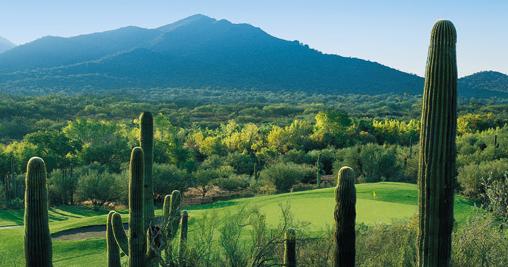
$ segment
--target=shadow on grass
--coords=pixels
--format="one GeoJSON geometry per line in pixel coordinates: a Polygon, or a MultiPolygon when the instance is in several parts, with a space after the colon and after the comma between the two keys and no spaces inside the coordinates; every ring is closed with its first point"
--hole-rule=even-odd
{"type": "Polygon", "coordinates": [[[220,201],[212,203],[207,204],[195,205],[188,206],[184,209],[191,210],[199,210],[208,209],[223,208],[227,207],[234,206],[238,205],[238,203],[234,201],[229,200],[227,201],[220,201]]]}
{"type": "MultiPolygon", "coordinates": [[[[59,206],[49,208],[49,212],[48,217],[50,221],[62,221],[66,220],[70,218],[78,218],[94,216],[107,214],[109,212],[105,209],[101,208],[91,208],[79,206],[59,206]]],[[[0,210],[0,227],[7,226],[19,225],[23,225],[24,215],[24,209],[7,209],[3,210],[0,210]]]]}
{"type": "Polygon", "coordinates": [[[23,224],[24,211],[22,209],[20,210],[14,210],[6,209],[4,210],[0,210],[0,226],[4,226],[21,225],[23,224]]]}

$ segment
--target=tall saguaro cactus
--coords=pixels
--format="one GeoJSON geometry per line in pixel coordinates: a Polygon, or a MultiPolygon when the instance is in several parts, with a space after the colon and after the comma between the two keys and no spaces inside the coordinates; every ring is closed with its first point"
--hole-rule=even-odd
{"type": "Polygon", "coordinates": [[[144,177],[144,154],[142,148],[137,147],[132,150],[131,156],[130,167],[129,192],[129,211],[130,215],[129,220],[129,266],[142,266],[144,261],[145,249],[145,238],[144,215],[144,192],[143,188],[144,182],[143,175],[144,177]]]}
{"type": "Polygon", "coordinates": [[[41,267],[52,266],[52,248],[48,220],[48,195],[46,183],[47,175],[45,163],[41,158],[33,157],[28,161],[25,183],[25,190],[24,237],[24,243],[26,266],[39,266],[41,267]]]}
{"type": "Polygon", "coordinates": [[[113,214],[109,217],[115,239],[120,249],[129,256],[129,266],[145,266],[146,242],[145,238],[144,215],[143,181],[144,171],[143,150],[139,147],[135,147],[131,153],[130,165],[129,170],[130,174],[129,181],[129,195],[128,199],[129,203],[129,211],[130,215],[129,220],[129,231],[128,238],[124,230],[120,214],[116,213],[113,214]]]}
{"type": "Polygon", "coordinates": [[[454,25],[449,21],[444,20],[436,22],[432,30],[426,70],[422,111],[420,139],[420,150],[418,180],[419,192],[419,228],[417,241],[418,245],[418,266],[450,266],[451,238],[453,223],[454,182],[456,175],[456,147],[455,142],[457,118],[457,76],[456,53],[456,31],[454,25]]]}
{"type": "Polygon", "coordinates": [[[355,179],[354,171],[349,167],[342,167],[339,171],[337,184],[335,192],[336,194],[336,203],[334,217],[336,222],[335,227],[334,239],[335,243],[334,258],[334,266],[339,267],[344,267],[355,266],[355,236],[356,202],[355,179]]]}
{"type": "Polygon", "coordinates": [[[284,262],[283,266],[294,267],[296,267],[296,233],[294,229],[290,228],[286,231],[284,241],[284,262]]]}
{"type": "Polygon", "coordinates": [[[148,227],[152,221],[154,217],[153,189],[152,180],[153,152],[154,143],[153,138],[154,129],[153,124],[153,115],[149,112],[143,112],[140,116],[140,135],[139,139],[141,148],[143,149],[144,155],[144,167],[145,165],[144,174],[144,204],[145,208],[144,213],[145,227],[148,227]]]}

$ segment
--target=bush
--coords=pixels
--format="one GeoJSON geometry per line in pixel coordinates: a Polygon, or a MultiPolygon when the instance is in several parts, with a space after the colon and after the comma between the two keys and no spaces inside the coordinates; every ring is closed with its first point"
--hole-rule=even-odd
{"type": "Polygon", "coordinates": [[[128,182],[126,173],[118,174],[105,171],[101,172],[95,169],[91,169],[82,173],[79,179],[77,186],[77,198],[82,201],[90,200],[95,204],[100,205],[107,201],[119,201],[123,203],[127,203],[127,199],[128,191],[127,193],[128,182]]]}
{"type": "Polygon", "coordinates": [[[483,194],[483,198],[486,203],[486,207],[496,215],[508,220],[508,170],[504,172],[504,177],[500,179],[490,176],[487,179],[486,178],[482,184],[486,193],[483,194]]]}
{"type": "Polygon", "coordinates": [[[416,261],[416,219],[409,222],[402,221],[396,222],[390,225],[380,225],[368,226],[363,224],[357,225],[356,252],[356,261],[359,266],[412,266],[416,261]]]}
{"type": "Polygon", "coordinates": [[[78,184],[79,178],[77,174],[68,170],[55,169],[50,175],[48,179],[48,192],[50,203],[55,204],[74,204],[74,195],[78,184]]]}
{"type": "Polygon", "coordinates": [[[222,189],[230,191],[235,191],[244,189],[249,187],[249,181],[250,177],[246,175],[234,175],[228,178],[217,178],[211,181],[211,184],[215,185],[221,188],[222,189]]]}
{"type": "Polygon", "coordinates": [[[272,182],[275,186],[278,192],[288,192],[293,185],[299,182],[308,182],[315,178],[315,168],[311,166],[304,164],[300,165],[290,162],[286,163],[280,162],[269,166],[261,171],[260,175],[260,179],[272,182]]]}
{"type": "Polygon", "coordinates": [[[246,153],[232,152],[234,153],[229,153],[226,158],[226,164],[233,167],[236,173],[243,174],[252,174],[256,160],[252,157],[246,153]]]}
{"type": "Polygon", "coordinates": [[[468,197],[480,201],[484,200],[482,196],[485,192],[485,189],[482,183],[483,180],[488,178],[492,181],[504,179],[504,175],[508,167],[508,159],[502,159],[498,160],[482,162],[478,164],[473,163],[465,166],[459,169],[457,179],[462,193],[468,197]]]}
{"type": "Polygon", "coordinates": [[[292,185],[291,192],[294,192],[305,191],[315,189],[318,187],[314,184],[310,184],[298,183],[293,186],[292,185]]]}
{"type": "Polygon", "coordinates": [[[174,190],[179,190],[183,192],[187,187],[189,182],[187,178],[188,177],[187,172],[176,167],[176,165],[168,164],[157,164],[157,163],[153,165],[153,172],[152,176],[153,188],[154,194],[158,194],[163,195],[170,194],[174,190]]]}
{"type": "Polygon", "coordinates": [[[467,223],[455,231],[452,237],[452,262],[454,266],[508,266],[508,239],[505,231],[498,224],[493,217],[488,214],[476,214],[470,218],[467,223]]]}
{"type": "Polygon", "coordinates": [[[349,166],[354,169],[358,176],[358,182],[365,182],[394,181],[399,181],[403,178],[401,170],[401,165],[397,158],[397,146],[393,146],[372,144],[368,144],[364,145],[360,145],[338,151],[339,160],[335,167],[336,171],[343,166],[349,166]]]}
{"type": "Polygon", "coordinates": [[[336,150],[332,148],[325,148],[327,149],[309,151],[307,154],[311,161],[310,165],[311,164],[315,164],[319,156],[320,166],[320,167],[324,174],[332,174],[333,172],[333,164],[336,160],[336,150]]]}

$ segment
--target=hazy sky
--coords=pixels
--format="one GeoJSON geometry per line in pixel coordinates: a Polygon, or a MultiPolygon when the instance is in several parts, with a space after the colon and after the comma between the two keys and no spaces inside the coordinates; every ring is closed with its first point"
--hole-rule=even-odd
{"type": "Polygon", "coordinates": [[[18,0],[14,1],[0,0],[0,35],[18,44],[25,43],[46,35],[69,36],[107,30],[130,25],[145,27],[157,27],[197,13],[217,18],[224,18],[234,22],[243,22],[252,24],[275,36],[290,40],[299,40],[320,51],[371,60],[405,71],[423,75],[430,29],[436,20],[444,18],[452,20],[458,31],[458,52],[459,74],[466,75],[482,70],[495,70],[508,73],[508,1],[504,0],[476,1],[472,0],[428,0],[424,1],[380,0],[361,1],[317,0],[161,0],[130,1],[126,0],[84,0],[78,1],[60,0],[30,1],[18,0]]]}

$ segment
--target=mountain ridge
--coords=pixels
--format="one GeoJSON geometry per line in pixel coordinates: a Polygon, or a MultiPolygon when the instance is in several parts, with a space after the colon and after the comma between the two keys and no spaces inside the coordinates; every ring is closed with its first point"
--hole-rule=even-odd
{"type": "Polygon", "coordinates": [[[0,37],[0,54],[15,47],[16,45],[7,39],[1,36],[0,37]]]}
{"type": "MultiPolygon", "coordinates": [[[[198,14],[173,23],[150,29],[133,26],[123,27],[115,30],[69,37],[45,37],[0,54],[0,90],[31,87],[76,89],[85,88],[117,89],[124,87],[216,87],[243,89],[276,90],[293,90],[322,93],[354,93],[365,94],[398,93],[420,94],[423,87],[423,78],[372,61],[323,53],[297,41],[284,40],[271,35],[259,28],[246,23],[236,24],[224,19],[219,20],[198,14]]],[[[490,88],[494,83],[482,81],[480,86],[475,86],[483,79],[492,79],[493,76],[482,76],[480,80],[471,78],[462,83],[465,89],[460,91],[466,96],[482,96],[484,91],[493,96],[506,94],[505,89],[490,88]]]]}

